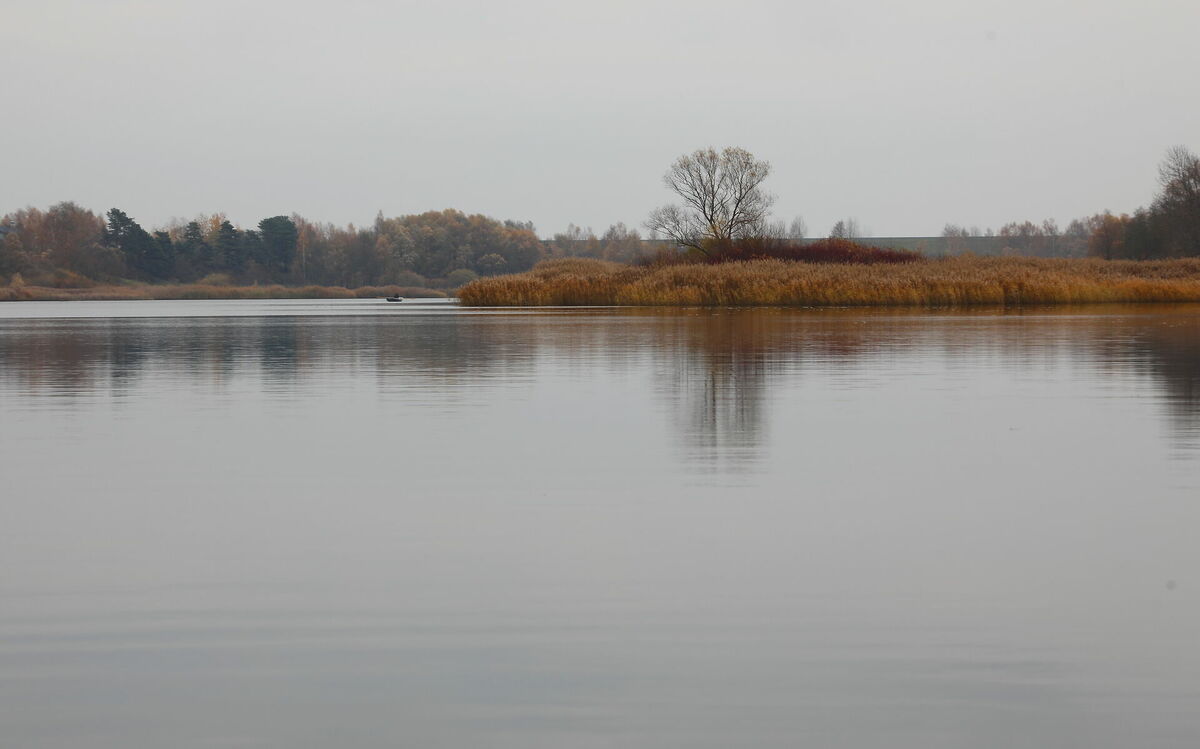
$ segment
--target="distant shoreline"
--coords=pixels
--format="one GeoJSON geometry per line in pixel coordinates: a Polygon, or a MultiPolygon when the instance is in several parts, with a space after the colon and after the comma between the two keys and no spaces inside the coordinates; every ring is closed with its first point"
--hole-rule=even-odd
{"type": "Polygon", "coordinates": [[[1013,306],[1056,304],[1200,302],[1200,258],[1145,261],[968,256],[895,264],[806,263],[777,260],[755,260],[714,264],[692,263],[653,265],[629,265],[579,258],[546,261],[525,273],[475,280],[458,290],[458,297],[465,306],[649,306],[718,307],[790,306],[803,307],[892,306],[928,307],[1013,306]]]}
{"type": "Polygon", "coordinates": [[[380,298],[397,295],[409,298],[444,298],[448,295],[442,291],[420,287],[386,286],[368,286],[351,289],[339,286],[316,286],[255,285],[247,286],[190,284],[131,284],[127,285],[98,285],[86,288],[61,288],[27,285],[0,287],[0,302],[41,301],[108,301],[131,300],[227,300],[250,299],[331,299],[380,298]]]}

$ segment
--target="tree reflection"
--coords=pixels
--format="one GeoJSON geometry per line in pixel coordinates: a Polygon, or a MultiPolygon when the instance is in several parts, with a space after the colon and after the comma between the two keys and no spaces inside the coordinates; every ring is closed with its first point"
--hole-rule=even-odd
{"type": "Polygon", "coordinates": [[[1139,368],[1161,384],[1174,435],[1180,447],[1193,450],[1200,448],[1200,315],[1181,315],[1158,320],[1137,330],[1130,338],[1134,359],[1139,368]]]}
{"type": "Polygon", "coordinates": [[[329,383],[328,373],[387,394],[421,389],[449,398],[473,397],[478,384],[519,382],[537,386],[538,368],[549,361],[558,366],[615,373],[646,372],[673,428],[682,457],[697,471],[748,470],[768,452],[772,401],[803,383],[809,369],[827,373],[849,370],[886,378],[892,358],[940,356],[947,367],[960,367],[988,357],[1010,370],[1057,366],[1064,358],[1117,384],[1122,377],[1148,378],[1159,385],[1176,443],[1190,450],[1200,449],[1200,312],[1186,307],[1173,309],[1059,311],[1008,315],[968,314],[933,316],[925,312],[764,310],[637,310],[520,314],[472,314],[451,310],[444,314],[343,317],[288,317],[0,321],[0,393],[87,398],[106,391],[117,400],[142,386],[148,376],[187,378],[195,388],[222,392],[240,380],[264,380],[279,397],[303,398],[329,383]]]}
{"type": "Polygon", "coordinates": [[[764,410],[768,396],[769,375],[776,366],[782,340],[775,318],[768,314],[749,312],[701,312],[688,315],[667,316],[654,331],[656,340],[650,344],[660,353],[655,381],[660,392],[671,406],[676,429],[685,459],[697,469],[713,472],[730,468],[746,468],[762,457],[764,446],[764,410]]]}

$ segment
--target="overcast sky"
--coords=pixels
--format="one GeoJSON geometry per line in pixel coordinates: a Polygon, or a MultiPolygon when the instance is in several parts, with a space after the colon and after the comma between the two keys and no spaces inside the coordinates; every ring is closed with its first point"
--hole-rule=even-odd
{"type": "Polygon", "coordinates": [[[1104,210],[1131,211],[1153,197],[1157,164],[1166,148],[1179,143],[1200,151],[1200,3],[1195,0],[929,0],[844,2],[656,0],[453,0],[414,2],[267,0],[0,0],[0,213],[71,199],[99,211],[118,205],[147,226],[217,210],[244,226],[283,212],[341,224],[448,207],[534,222],[544,236],[576,223],[600,230],[619,220],[639,227],[650,209],[671,199],[660,178],[673,158],[699,147],[737,145],[772,163],[777,218],[804,215],[812,234],[823,234],[838,217],[854,216],[875,235],[937,235],[947,221],[996,227],[1013,219],[1071,218],[1104,210]]]}

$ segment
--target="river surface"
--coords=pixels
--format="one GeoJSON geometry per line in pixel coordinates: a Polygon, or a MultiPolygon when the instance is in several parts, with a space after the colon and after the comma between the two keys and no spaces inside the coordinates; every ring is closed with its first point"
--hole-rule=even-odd
{"type": "Polygon", "coordinates": [[[1200,746],[1200,306],[953,313],[833,310],[469,310],[447,303],[353,301],[12,303],[0,307],[0,746],[27,749],[542,747],[1183,748],[1200,746]]]}

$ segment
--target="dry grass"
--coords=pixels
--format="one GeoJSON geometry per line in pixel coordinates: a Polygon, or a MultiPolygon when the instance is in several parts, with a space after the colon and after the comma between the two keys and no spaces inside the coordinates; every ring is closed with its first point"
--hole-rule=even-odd
{"type": "Polygon", "coordinates": [[[408,298],[444,298],[448,295],[444,292],[423,287],[411,286],[385,285],[387,286],[366,286],[353,289],[354,296],[358,298],[379,298],[397,295],[408,298]]]}
{"type": "Polygon", "coordinates": [[[325,299],[382,297],[397,294],[412,298],[445,297],[444,292],[416,287],[387,286],[353,289],[325,286],[307,286],[297,287],[277,285],[235,286],[197,283],[193,284],[139,284],[100,286],[70,289],[25,285],[0,287],[0,301],[132,300],[263,299],[325,299]]]}
{"type": "Polygon", "coordinates": [[[468,284],[458,291],[462,303],[473,306],[611,305],[702,306],[931,306],[1066,304],[1073,303],[1200,302],[1200,258],[1154,261],[1109,261],[1093,259],[958,257],[895,265],[808,264],[775,260],[760,260],[712,265],[693,264],[656,267],[638,267],[578,258],[546,261],[527,273],[483,279],[468,284]]]}

